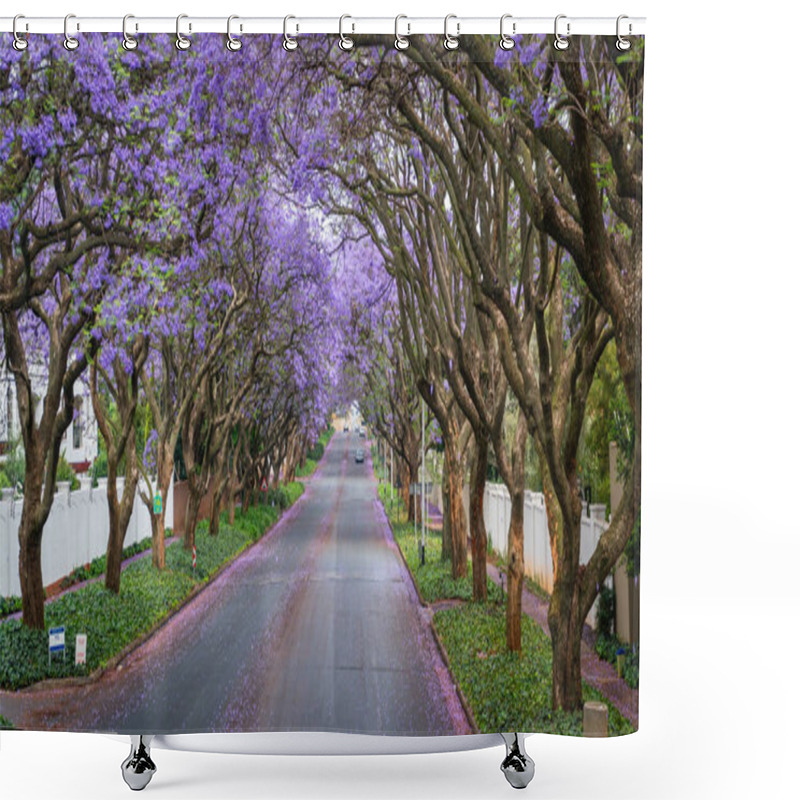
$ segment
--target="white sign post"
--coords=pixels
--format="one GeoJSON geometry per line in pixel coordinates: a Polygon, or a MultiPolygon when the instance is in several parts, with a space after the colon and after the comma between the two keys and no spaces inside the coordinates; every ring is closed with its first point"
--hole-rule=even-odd
{"type": "Polygon", "coordinates": [[[79,634],[76,636],[75,655],[75,664],[77,665],[86,664],[87,647],[87,634],[79,634]]]}
{"type": "Polygon", "coordinates": [[[64,626],[59,626],[61,627],[50,628],[48,632],[49,634],[49,647],[48,664],[50,665],[52,661],[52,657],[53,653],[62,653],[62,658],[65,651],[65,630],[64,626]]]}

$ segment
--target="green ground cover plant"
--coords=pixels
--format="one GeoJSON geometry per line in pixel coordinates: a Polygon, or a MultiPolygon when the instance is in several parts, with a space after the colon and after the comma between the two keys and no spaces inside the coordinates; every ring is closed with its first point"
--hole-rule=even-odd
{"type": "MultiPolygon", "coordinates": [[[[505,639],[505,610],[501,590],[493,581],[488,582],[489,602],[472,603],[471,563],[469,578],[454,582],[450,576],[450,563],[441,561],[441,534],[429,533],[425,566],[420,566],[413,523],[406,522],[406,511],[396,494],[392,505],[389,486],[382,483],[378,489],[396,540],[403,553],[423,597],[428,602],[456,598],[465,602],[434,613],[434,624],[447,654],[455,680],[465,696],[481,732],[522,730],[582,736],[582,712],[554,712],[551,707],[552,675],[552,652],[550,638],[527,614],[522,617],[522,658],[507,651],[505,639]]],[[[634,732],[635,728],[599,691],[584,682],[583,700],[600,700],[609,708],[609,735],[622,735],[634,732]]],[[[539,589],[545,599],[550,599],[545,592],[539,589]]],[[[638,657],[636,671],[638,684],[638,657]]]]}
{"type": "MultiPolygon", "coordinates": [[[[481,732],[521,730],[582,736],[582,712],[553,712],[551,708],[552,656],[550,640],[541,628],[526,615],[522,620],[522,653],[521,658],[505,649],[505,615],[502,606],[472,603],[435,612],[434,623],[446,650],[454,676],[465,695],[481,732]]],[[[609,706],[609,735],[621,735],[634,732],[634,728],[601,693],[584,682],[583,691],[584,700],[600,700],[609,706]]]]}
{"type": "MultiPolygon", "coordinates": [[[[403,553],[423,598],[428,603],[450,599],[472,600],[472,566],[469,562],[467,577],[457,580],[452,579],[450,561],[441,559],[442,540],[440,531],[428,531],[424,565],[421,565],[418,543],[421,532],[419,528],[415,538],[413,522],[406,522],[405,506],[399,511],[399,500],[396,494],[392,507],[388,486],[382,484],[380,488],[380,496],[390,521],[395,540],[403,553]]],[[[499,586],[490,581],[488,585],[489,602],[502,602],[502,592],[499,586]]]]}

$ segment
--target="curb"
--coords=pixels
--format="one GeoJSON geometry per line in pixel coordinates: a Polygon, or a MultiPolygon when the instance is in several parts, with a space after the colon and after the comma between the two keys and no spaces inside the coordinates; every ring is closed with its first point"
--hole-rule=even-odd
{"type": "Polygon", "coordinates": [[[121,651],[114,655],[103,665],[85,677],[48,678],[18,690],[0,689],[0,692],[19,694],[31,694],[41,691],[57,688],[83,686],[95,683],[107,672],[117,668],[126,657],[149,640],[202,592],[214,583],[217,579],[237,562],[239,558],[272,534],[282,522],[289,519],[307,495],[304,487],[304,492],[286,512],[268,529],[259,537],[224,564],[204,582],[194,587],[185,598],[150,629],[124,647],[121,651]]]}
{"type": "MultiPolygon", "coordinates": [[[[430,629],[443,662],[448,672],[473,734],[479,734],[480,730],[476,722],[471,708],[455,676],[445,648],[437,629],[432,615],[429,623],[430,629]]],[[[402,549],[394,538],[394,533],[383,503],[378,498],[377,502],[383,514],[385,522],[392,534],[392,540],[401,557],[407,572],[413,583],[420,606],[431,609],[431,604],[425,601],[422,597],[413,572],[410,568],[402,549]]]]}
{"type": "Polygon", "coordinates": [[[413,572],[408,563],[402,548],[399,545],[394,537],[394,533],[391,522],[386,513],[386,509],[380,498],[377,498],[378,505],[383,515],[385,523],[392,534],[392,541],[400,555],[407,572],[413,583],[419,603],[424,607],[429,608],[431,604],[423,598],[413,572]]]}

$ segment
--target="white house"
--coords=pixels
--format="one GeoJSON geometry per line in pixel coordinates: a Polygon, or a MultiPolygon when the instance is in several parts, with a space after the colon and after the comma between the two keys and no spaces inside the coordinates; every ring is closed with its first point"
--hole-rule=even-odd
{"type": "MultiPolygon", "coordinates": [[[[98,430],[89,392],[89,385],[80,377],[74,387],[75,405],[75,415],[62,440],[61,452],[77,474],[85,471],[90,468],[98,453],[98,430]]],[[[17,407],[15,383],[13,377],[7,370],[4,364],[0,364],[0,454],[4,454],[19,433],[19,417],[17,407]]],[[[46,378],[43,372],[32,371],[32,379],[36,401],[35,413],[37,421],[42,417],[42,399],[46,385],[46,378]]]]}

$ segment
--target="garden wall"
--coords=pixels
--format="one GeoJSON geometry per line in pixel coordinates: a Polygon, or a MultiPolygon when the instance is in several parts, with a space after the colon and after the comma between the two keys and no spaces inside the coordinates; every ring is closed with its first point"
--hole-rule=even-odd
{"type": "MultiPolygon", "coordinates": [[[[86,487],[78,491],[61,490],[55,495],[52,508],[43,532],[42,553],[43,583],[47,586],[59,580],[77,567],[87,563],[106,552],[109,526],[105,479],[100,479],[101,485],[95,488],[86,487]]],[[[18,596],[20,592],[18,559],[19,555],[18,530],[23,500],[3,499],[0,503],[0,596],[18,596]]],[[[149,513],[137,494],[125,541],[125,547],[151,536],[149,513]]],[[[167,498],[165,524],[170,529],[173,525],[173,490],[167,498]]],[[[121,495],[124,480],[119,478],[118,491],[121,495]]]]}

